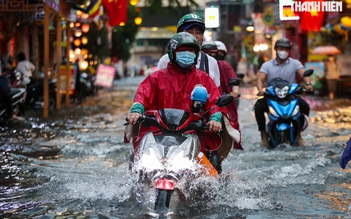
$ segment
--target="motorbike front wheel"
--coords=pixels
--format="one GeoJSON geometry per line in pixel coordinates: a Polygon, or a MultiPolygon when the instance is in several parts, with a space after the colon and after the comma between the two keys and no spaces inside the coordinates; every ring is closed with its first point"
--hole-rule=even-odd
{"type": "Polygon", "coordinates": [[[154,209],[156,213],[166,213],[168,212],[170,203],[171,197],[174,191],[172,190],[157,189],[156,192],[156,198],[155,207],[154,209]]]}
{"type": "Polygon", "coordinates": [[[288,130],[284,130],[286,131],[280,131],[278,132],[277,141],[278,145],[281,144],[289,144],[291,143],[290,139],[290,135],[288,130]]]}

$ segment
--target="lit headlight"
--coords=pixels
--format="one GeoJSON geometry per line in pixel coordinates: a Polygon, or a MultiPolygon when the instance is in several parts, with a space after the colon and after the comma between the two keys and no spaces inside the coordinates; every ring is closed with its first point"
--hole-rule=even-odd
{"type": "Polygon", "coordinates": [[[297,105],[292,113],[292,116],[294,116],[299,113],[299,105],[297,105]]]}
{"type": "Polygon", "coordinates": [[[287,95],[289,91],[289,87],[288,86],[284,86],[286,87],[280,88],[276,87],[274,90],[277,97],[280,98],[285,98],[287,95]]]}
{"type": "Polygon", "coordinates": [[[269,106],[269,113],[276,117],[280,117],[279,116],[275,110],[274,111],[273,107],[269,106]]]}

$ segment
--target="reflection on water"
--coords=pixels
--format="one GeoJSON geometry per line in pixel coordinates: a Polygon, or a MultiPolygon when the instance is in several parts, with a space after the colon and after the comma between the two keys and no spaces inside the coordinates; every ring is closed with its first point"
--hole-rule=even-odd
{"type": "MultiPolygon", "coordinates": [[[[168,214],[158,215],[153,212],[154,190],[137,182],[136,177],[128,173],[128,164],[131,146],[123,143],[123,124],[128,108],[124,100],[110,107],[98,108],[88,112],[78,107],[80,115],[72,117],[61,115],[52,121],[30,118],[23,124],[15,124],[4,126],[0,139],[1,143],[0,150],[0,214],[2,218],[60,218],[193,218],[197,219],[214,218],[343,218],[348,216],[348,209],[351,201],[350,182],[351,171],[347,168],[343,170],[339,167],[338,163],[345,144],[351,135],[350,110],[345,108],[323,112],[312,112],[310,127],[302,134],[307,143],[305,147],[294,147],[283,145],[273,150],[261,149],[259,145],[260,140],[252,110],[254,98],[242,98],[240,105],[240,118],[242,130],[244,151],[232,151],[223,163],[223,174],[217,179],[203,177],[184,184],[179,188],[181,195],[175,194],[171,202],[172,209],[168,214]]],[[[109,101],[116,100],[118,96],[111,95],[109,101]]]]}

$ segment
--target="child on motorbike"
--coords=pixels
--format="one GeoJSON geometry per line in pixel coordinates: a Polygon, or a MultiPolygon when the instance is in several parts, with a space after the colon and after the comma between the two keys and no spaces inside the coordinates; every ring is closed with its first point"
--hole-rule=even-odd
{"type": "MultiPolygon", "coordinates": [[[[167,68],[159,70],[148,76],[139,86],[135,96],[134,103],[127,118],[130,124],[136,124],[138,120],[146,110],[157,110],[165,108],[172,108],[181,109],[191,113],[192,101],[190,97],[193,89],[196,85],[200,84],[205,87],[209,94],[207,102],[205,106],[205,111],[215,107],[216,100],[221,96],[216,85],[210,76],[204,72],[196,68],[196,64],[199,56],[200,48],[198,41],[193,35],[185,32],[181,32],[172,37],[168,45],[168,54],[170,62],[168,63],[167,68]]],[[[222,114],[219,108],[215,108],[210,111],[208,120],[209,130],[214,135],[221,131],[222,127],[222,114]]],[[[202,146],[202,151],[206,150],[209,160],[216,163],[211,163],[220,173],[221,169],[220,160],[216,151],[222,143],[219,137],[219,141],[214,144],[208,143],[202,146]]],[[[133,143],[135,151],[137,151],[139,143],[145,132],[140,132],[139,135],[133,138],[133,143]]],[[[206,136],[211,140],[210,134],[206,133],[206,136]]],[[[200,142],[205,143],[205,141],[200,142]]]]}

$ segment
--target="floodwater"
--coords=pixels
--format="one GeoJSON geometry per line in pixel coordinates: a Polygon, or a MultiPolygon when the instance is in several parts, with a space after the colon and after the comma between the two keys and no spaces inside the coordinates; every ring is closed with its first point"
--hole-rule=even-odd
{"type": "Polygon", "coordinates": [[[255,90],[251,88],[243,89],[239,110],[240,121],[244,151],[232,151],[223,165],[223,172],[218,179],[205,177],[191,182],[190,187],[203,190],[201,194],[188,190],[189,199],[182,203],[175,198],[170,204],[175,206],[169,214],[160,216],[152,212],[153,191],[147,191],[143,199],[137,191],[135,176],[128,174],[128,162],[131,151],[131,145],[123,143],[123,134],[125,118],[132,101],[134,90],[126,90],[122,87],[116,90],[103,90],[95,97],[91,97],[81,106],[74,106],[57,112],[48,119],[39,119],[35,116],[27,116],[26,121],[1,125],[2,131],[0,138],[0,218],[43,218],[47,219],[76,218],[115,218],[120,219],[135,218],[139,219],[150,218],[238,219],[281,218],[351,218],[349,211],[351,200],[351,165],[344,170],[340,168],[339,161],[344,148],[351,135],[351,102],[347,100],[330,101],[312,98],[307,98],[312,108],[310,124],[308,128],[303,134],[306,143],[305,147],[282,146],[275,149],[263,149],[259,147],[260,140],[252,108],[255,102],[255,90]]]}

